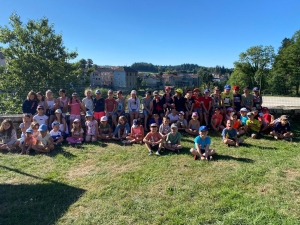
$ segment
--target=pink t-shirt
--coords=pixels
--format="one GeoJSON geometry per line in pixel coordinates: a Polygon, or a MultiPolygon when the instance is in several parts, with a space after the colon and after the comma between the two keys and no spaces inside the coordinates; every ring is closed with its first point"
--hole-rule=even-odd
{"type": "Polygon", "coordinates": [[[76,100],[78,101],[72,101],[72,104],[70,101],[68,104],[70,107],[70,114],[79,115],[80,115],[80,108],[81,104],[80,100],[76,100]]]}
{"type": "Polygon", "coordinates": [[[107,99],[109,98],[105,99],[106,108],[108,112],[112,112],[114,110],[116,102],[116,100],[112,98],[113,99],[107,99]]]}
{"type": "Polygon", "coordinates": [[[95,135],[96,133],[96,128],[95,124],[96,125],[99,123],[95,120],[91,121],[86,121],[85,124],[87,128],[87,135],[95,135]]]}
{"type": "Polygon", "coordinates": [[[135,137],[143,135],[142,134],[142,132],[143,126],[141,125],[137,126],[136,128],[132,128],[132,133],[134,134],[131,134],[135,137]]]}

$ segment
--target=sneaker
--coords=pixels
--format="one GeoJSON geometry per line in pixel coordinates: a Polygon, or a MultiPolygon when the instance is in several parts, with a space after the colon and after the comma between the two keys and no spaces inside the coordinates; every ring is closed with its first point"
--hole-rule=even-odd
{"type": "Polygon", "coordinates": [[[148,155],[150,155],[148,156],[152,155],[152,151],[149,151],[148,155]]]}
{"type": "Polygon", "coordinates": [[[155,154],[159,156],[160,156],[160,154],[158,150],[155,154]]]}

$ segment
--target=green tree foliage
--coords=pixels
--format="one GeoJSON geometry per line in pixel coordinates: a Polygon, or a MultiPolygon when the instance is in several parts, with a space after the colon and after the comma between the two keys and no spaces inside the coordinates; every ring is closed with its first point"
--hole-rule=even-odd
{"type": "Polygon", "coordinates": [[[203,89],[208,88],[211,86],[212,86],[213,82],[213,76],[209,70],[207,69],[201,69],[203,68],[199,69],[197,73],[198,77],[198,85],[199,87],[203,87],[203,89]]]}
{"type": "Polygon", "coordinates": [[[54,25],[49,23],[48,19],[45,17],[39,20],[30,20],[25,24],[22,23],[20,17],[16,14],[11,14],[10,19],[9,26],[0,26],[0,41],[6,45],[2,50],[7,62],[5,70],[0,73],[0,90],[4,90],[7,92],[14,92],[16,97],[20,96],[24,97],[24,93],[28,93],[30,87],[35,86],[36,90],[42,91],[49,88],[56,89],[71,82],[74,84],[82,82],[83,69],[81,60],[77,63],[68,63],[77,57],[77,52],[72,51],[68,52],[64,46],[61,34],[55,34],[54,25]]]}
{"type": "Polygon", "coordinates": [[[229,83],[233,85],[237,84],[242,86],[246,85],[251,87],[258,86],[262,89],[264,84],[265,78],[268,74],[275,57],[274,48],[271,46],[265,46],[259,45],[261,46],[255,46],[251,47],[244,52],[239,55],[239,60],[234,63],[235,67],[234,72],[230,77],[229,83]]]}
{"type": "Polygon", "coordinates": [[[282,92],[285,94],[294,94],[299,95],[300,75],[300,30],[295,33],[291,39],[286,38],[282,41],[282,45],[279,49],[275,62],[273,66],[271,75],[270,80],[270,85],[274,93],[282,92]]]}

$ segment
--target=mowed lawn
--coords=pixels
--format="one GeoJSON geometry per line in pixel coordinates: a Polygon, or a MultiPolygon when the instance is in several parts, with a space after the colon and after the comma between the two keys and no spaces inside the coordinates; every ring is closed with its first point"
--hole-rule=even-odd
{"type": "MultiPolygon", "coordinates": [[[[142,145],[124,146],[120,143],[109,142],[92,144],[84,144],[74,147],[67,145],[59,147],[49,155],[42,154],[27,156],[4,152],[0,153],[0,224],[227,224],[299,224],[300,218],[300,153],[299,139],[294,137],[293,142],[277,141],[269,136],[256,140],[246,138],[245,144],[238,148],[225,146],[221,142],[221,137],[216,133],[211,132],[212,146],[218,153],[213,162],[194,161],[189,151],[193,144],[193,138],[184,133],[182,143],[184,148],[179,155],[166,152],[161,156],[148,156],[146,148],[142,145]]],[[[300,136],[300,128],[295,121],[292,127],[296,136],[300,136]]]]}

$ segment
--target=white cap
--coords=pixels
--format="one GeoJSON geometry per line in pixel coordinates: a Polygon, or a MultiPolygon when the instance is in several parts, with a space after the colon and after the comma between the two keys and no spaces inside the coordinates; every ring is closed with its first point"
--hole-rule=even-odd
{"type": "Polygon", "coordinates": [[[131,93],[132,94],[136,94],[136,90],[132,90],[131,93]]]}
{"type": "Polygon", "coordinates": [[[100,120],[103,121],[107,121],[108,120],[106,116],[102,116],[100,120]]]}

